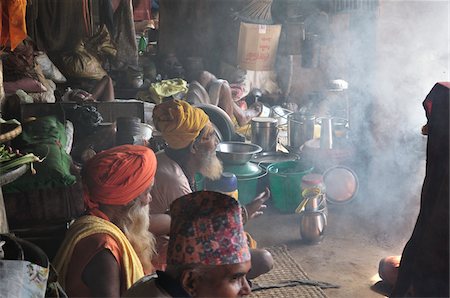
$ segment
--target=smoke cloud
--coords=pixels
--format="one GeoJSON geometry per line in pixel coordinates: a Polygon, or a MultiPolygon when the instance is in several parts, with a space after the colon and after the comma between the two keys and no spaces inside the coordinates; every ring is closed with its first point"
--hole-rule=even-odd
{"type": "Polygon", "coordinates": [[[374,232],[388,241],[408,240],[418,214],[421,189],[425,173],[426,137],[421,135],[421,128],[426,122],[422,102],[435,83],[441,81],[449,81],[449,1],[380,1],[379,8],[371,11],[354,11],[339,21],[348,23],[349,31],[339,34],[352,42],[335,49],[337,57],[345,57],[344,63],[338,61],[328,70],[338,76],[341,70],[347,70],[349,85],[349,96],[351,104],[350,116],[352,127],[352,133],[362,157],[354,167],[360,177],[362,187],[359,193],[357,202],[360,212],[359,216],[363,217],[374,232]]]}

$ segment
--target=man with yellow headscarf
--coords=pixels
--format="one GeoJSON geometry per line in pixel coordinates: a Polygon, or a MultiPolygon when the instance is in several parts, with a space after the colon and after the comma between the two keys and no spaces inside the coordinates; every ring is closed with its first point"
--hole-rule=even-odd
{"type": "MultiPolygon", "coordinates": [[[[150,204],[150,212],[157,214],[167,212],[171,203],[180,197],[196,191],[195,174],[199,173],[212,180],[218,179],[223,171],[223,167],[215,152],[218,142],[215,131],[207,115],[202,109],[195,107],[184,101],[178,100],[170,100],[155,106],[153,113],[153,122],[156,128],[162,135],[168,146],[165,150],[156,154],[158,165],[155,177],[155,185],[151,192],[153,200],[150,204]]],[[[252,249],[252,270],[249,276],[256,276],[270,270],[272,265],[272,257],[268,251],[260,249],[252,249]]],[[[250,204],[242,207],[249,219],[262,214],[262,209],[266,207],[264,203],[271,194],[266,191],[256,197],[250,204]]],[[[159,246],[158,250],[161,268],[163,268],[165,262],[164,249],[159,246]]],[[[164,241],[158,241],[158,244],[164,243],[164,241]]]]}
{"type": "Polygon", "coordinates": [[[150,191],[153,185],[156,168],[156,157],[152,150],[144,146],[130,145],[123,145],[98,153],[85,164],[82,171],[82,178],[84,190],[83,195],[86,208],[86,214],[75,221],[68,230],[65,238],[53,262],[58,274],[58,280],[69,297],[118,297],[145,274],[154,272],[151,262],[155,249],[155,241],[153,236],[149,231],[149,204],[151,200],[150,191]]]}

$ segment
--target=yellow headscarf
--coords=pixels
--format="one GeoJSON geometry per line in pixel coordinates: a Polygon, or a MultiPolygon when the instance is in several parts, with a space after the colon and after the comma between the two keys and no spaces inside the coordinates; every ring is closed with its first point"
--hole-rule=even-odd
{"type": "Polygon", "coordinates": [[[209,117],[202,109],[191,106],[189,103],[179,100],[170,100],[157,105],[156,105],[153,111],[153,122],[157,130],[161,132],[164,139],[170,148],[175,149],[181,149],[186,147],[193,141],[194,141],[201,131],[209,121],[209,117]]]}

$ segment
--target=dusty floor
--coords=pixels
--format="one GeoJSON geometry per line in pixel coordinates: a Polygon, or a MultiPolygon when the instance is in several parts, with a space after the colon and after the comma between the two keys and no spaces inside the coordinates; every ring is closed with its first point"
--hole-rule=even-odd
{"type": "MultiPolygon", "coordinates": [[[[379,279],[377,273],[379,260],[387,255],[401,254],[404,245],[411,235],[419,209],[420,191],[423,180],[425,162],[422,160],[416,164],[403,165],[393,164],[394,168],[403,167],[402,171],[385,169],[380,181],[362,181],[360,190],[356,198],[346,205],[329,205],[328,224],[324,239],[320,243],[313,245],[302,243],[299,237],[298,215],[292,214],[284,214],[277,211],[273,206],[269,206],[264,215],[248,223],[246,228],[258,242],[259,247],[278,245],[286,245],[294,257],[312,279],[340,285],[340,289],[326,289],[325,293],[330,297],[384,297],[370,288],[379,279]],[[404,183],[396,184],[398,180],[393,178],[403,177],[404,183]]],[[[375,168],[369,176],[377,175],[375,168]]]]}

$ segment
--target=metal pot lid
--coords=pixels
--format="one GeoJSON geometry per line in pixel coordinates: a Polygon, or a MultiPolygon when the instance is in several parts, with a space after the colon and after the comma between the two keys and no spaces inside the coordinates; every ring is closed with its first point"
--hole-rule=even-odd
{"type": "Polygon", "coordinates": [[[335,166],[326,170],[323,174],[323,179],[326,189],[326,193],[327,201],[331,203],[341,204],[350,202],[356,195],[358,191],[359,185],[357,176],[355,172],[349,168],[344,166],[335,166]]]}
{"type": "Polygon", "coordinates": [[[287,161],[291,161],[299,159],[299,155],[292,153],[287,153],[278,151],[276,152],[261,152],[254,155],[250,161],[259,164],[269,164],[277,162],[287,161]]]}
{"type": "Polygon", "coordinates": [[[230,164],[225,164],[223,165],[224,169],[224,172],[229,172],[233,173],[239,178],[245,177],[246,178],[257,176],[263,172],[263,169],[258,165],[254,163],[248,162],[247,163],[238,165],[230,164]]]}
{"type": "Polygon", "coordinates": [[[252,120],[252,122],[265,123],[276,123],[279,121],[275,118],[271,117],[253,117],[252,120]]]}

